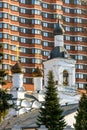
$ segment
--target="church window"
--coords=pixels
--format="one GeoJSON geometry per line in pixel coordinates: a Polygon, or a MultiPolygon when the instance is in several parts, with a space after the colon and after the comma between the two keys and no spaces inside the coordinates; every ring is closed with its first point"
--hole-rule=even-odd
{"type": "Polygon", "coordinates": [[[68,73],[65,69],[63,72],[63,85],[66,86],[68,85],[69,74],[68,73]]]}
{"type": "Polygon", "coordinates": [[[55,81],[55,85],[58,85],[58,81],[55,81]]]}

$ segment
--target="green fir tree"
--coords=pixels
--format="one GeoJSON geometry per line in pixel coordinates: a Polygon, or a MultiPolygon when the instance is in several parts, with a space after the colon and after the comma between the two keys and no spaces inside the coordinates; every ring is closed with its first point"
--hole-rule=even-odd
{"type": "Polygon", "coordinates": [[[38,118],[37,119],[37,124],[40,128],[41,125],[45,125],[48,129],[49,130],[63,130],[66,125],[65,121],[64,120],[64,116],[62,115],[62,111],[63,112],[59,103],[58,93],[57,92],[57,88],[55,86],[53,72],[51,71],[49,71],[48,76],[48,84],[46,88],[45,96],[45,100],[42,104],[42,108],[41,106],[40,111],[38,118]]]}
{"type": "Polygon", "coordinates": [[[8,91],[5,89],[6,90],[0,89],[0,123],[2,121],[7,114],[9,109],[9,108],[13,107],[13,104],[10,104],[9,101],[12,100],[12,95],[6,92],[8,91]]]}
{"type": "Polygon", "coordinates": [[[3,68],[2,64],[3,56],[3,47],[1,43],[0,46],[0,88],[1,86],[0,91],[0,122],[3,120],[7,113],[9,109],[10,108],[14,105],[11,105],[8,101],[12,99],[12,95],[8,93],[7,92],[6,88],[4,91],[2,88],[2,86],[6,84],[6,80],[5,82],[4,78],[6,75],[7,74],[3,68]]]}
{"type": "Polygon", "coordinates": [[[75,117],[76,121],[75,125],[74,123],[75,130],[87,130],[87,96],[84,94],[83,94],[79,102],[79,107],[77,111],[77,113],[75,117]]]}
{"type": "Polygon", "coordinates": [[[3,47],[1,43],[0,46],[0,85],[1,87],[6,84],[6,82],[4,78],[6,75],[7,74],[3,68],[2,64],[3,54],[3,47]]]}

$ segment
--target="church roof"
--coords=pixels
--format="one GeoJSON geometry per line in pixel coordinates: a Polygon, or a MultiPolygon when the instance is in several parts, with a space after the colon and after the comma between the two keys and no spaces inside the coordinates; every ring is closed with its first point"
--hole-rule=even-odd
{"type": "Polygon", "coordinates": [[[56,28],[54,30],[54,35],[63,35],[64,31],[63,27],[60,25],[59,20],[58,21],[56,28]]]}
{"type": "Polygon", "coordinates": [[[53,48],[51,52],[50,53],[50,59],[57,58],[69,58],[70,57],[68,53],[64,47],[56,46],[58,47],[53,48]]]}
{"type": "Polygon", "coordinates": [[[12,73],[23,73],[23,69],[19,61],[18,60],[14,66],[13,65],[11,69],[12,73]]]}

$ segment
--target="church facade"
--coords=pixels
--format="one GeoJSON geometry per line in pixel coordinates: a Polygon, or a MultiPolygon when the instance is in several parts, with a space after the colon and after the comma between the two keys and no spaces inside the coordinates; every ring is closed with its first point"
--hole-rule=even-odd
{"type": "Polygon", "coordinates": [[[54,78],[55,84],[56,85],[61,88],[61,87],[70,88],[74,89],[76,87],[75,84],[75,67],[76,61],[70,57],[70,56],[64,47],[64,39],[63,37],[64,31],[62,27],[59,22],[58,22],[56,30],[54,30],[54,44],[55,46],[51,52],[50,51],[49,59],[43,63],[44,65],[44,86],[47,86],[47,80],[48,76],[47,75],[50,70],[53,71],[54,78]]]}

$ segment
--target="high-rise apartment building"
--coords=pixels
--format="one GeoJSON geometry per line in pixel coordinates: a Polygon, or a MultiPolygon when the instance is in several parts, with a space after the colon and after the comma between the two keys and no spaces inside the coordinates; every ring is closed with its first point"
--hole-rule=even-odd
{"type": "Polygon", "coordinates": [[[24,68],[24,85],[27,90],[34,90],[32,73],[37,66],[41,68],[42,68],[42,65],[43,61],[47,60],[49,54],[51,49],[54,47],[54,29],[56,28],[56,24],[59,18],[61,23],[65,30],[64,39],[65,47],[68,51],[71,56],[72,57],[77,60],[76,69],[76,83],[79,88],[84,88],[85,84],[86,84],[87,74],[87,21],[87,6],[80,3],[79,0],[1,0],[0,3],[0,41],[3,45],[3,51],[4,55],[3,60],[3,68],[8,72],[8,76],[4,77],[10,82],[4,87],[11,87],[11,72],[10,70],[12,65],[14,65],[18,58],[21,62],[24,68]]]}

